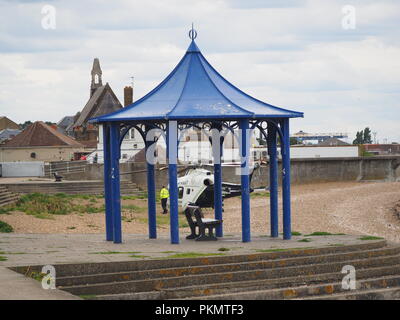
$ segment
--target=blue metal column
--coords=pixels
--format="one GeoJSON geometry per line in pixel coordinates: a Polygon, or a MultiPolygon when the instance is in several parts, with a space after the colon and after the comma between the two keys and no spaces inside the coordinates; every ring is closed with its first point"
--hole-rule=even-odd
{"type": "MultiPolygon", "coordinates": [[[[157,239],[156,218],[156,192],[155,177],[155,173],[153,159],[147,159],[147,153],[151,145],[154,144],[154,141],[145,141],[146,150],[147,176],[147,182],[148,204],[148,216],[149,238],[152,239],[157,239]]],[[[150,128],[146,127],[146,133],[150,128]]]]}
{"type": "MultiPolygon", "coordinates": [[[[222,194],[222,170],[221,161],[222,149],[223,139],[221,142],[220,133],[222,126],[213,129],[218,130],[218,134],[214,136],[214,134],[212,139],[213,145],[212,144],[213,149],[214,171],[214,214],[216,220],[223,220],[223,209],[222,205],[223,201],[222,194]]],[[[216,229],[216,237],[223,237],[223,224],[221,223],[216,229]]]]}
{"type": "Polygon", "coordinates": [[[122,243],[121,218],[120,188],[119,164],[120,152],[119,138],[120,138],[119,124],[112,123],[110,126],[110,135],[111,163],[111,181],[112,199],[113,221],[113,237],[114,243],[122,243]]]}
{"type": "Polygon", "coordinates": [[[103,129],[103,151],[104,173],[104,187],[105,209],[105,217],[106,239],[108,241],[113,241],[113,227],[112,204],[111,178],[110,152],[110,139],[109,124],[105,123],[102,125],[103,129]]]}
{"type": "Polygon", "coordinates": [[[267,139],[269,159],[269,172],[270,204],[270,221],[271,237],[279,237],[278,224],[278,173],[277,150],[277,139],[276,128],[272,125],[268,123],[268,139],[267,139]]]}
{"type": "Polygon", "coordinates": [[[170,203],[170,228],[171,244],[179,244],[179,218],[178,214],[179,209],[178,204],[178,195],[177,172],[178,145],[177,142],[178,137],[177,122],[175,121],[168,121],[167,126],[167,148],[168,166],[170,203]]]}
{"type": "Polygon", "coordinates": [[[239,121],[239,125],[241,140],[240,150],[241,158],[241,194],[242,216],[242,242],[251,242],[250,221],[250,190],[249,167],[249,152],[250,150],[248,133],[249,125],[249,119],[242,119],[239,121]]]}
{"type": "Polygon", "coordinates": [[[283,209],[283,227],[284,239],[287,240],[291,239],[291,210],[290,187],[290,147],[289,124],[289,119],[283,119],[281,124],[283,139],[281,143],[282,163],[282,187],[283,209]]]}

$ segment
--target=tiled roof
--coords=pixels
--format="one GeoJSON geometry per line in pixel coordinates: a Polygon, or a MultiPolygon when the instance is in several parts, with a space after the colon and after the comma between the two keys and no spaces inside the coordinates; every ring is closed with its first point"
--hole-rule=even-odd
{"type": "Polygon", "coordinates": [[[31,125],[22,132],[16,136],[12,139],[6,142],[3,147],[25,147],[48,146],[62,146],[79,147],[83,147],[83,145],[75,140],[59,132],[41,121],[37,121],[31,125]]]}

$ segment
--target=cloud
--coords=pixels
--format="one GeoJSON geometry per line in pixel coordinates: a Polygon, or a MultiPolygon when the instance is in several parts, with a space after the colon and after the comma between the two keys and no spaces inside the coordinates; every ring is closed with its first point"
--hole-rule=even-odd
{"type": "Polygon", "coordinates": [[[122,102],[122,88],[130,82],[130,77],[135,76],[134,98],[140,98],[162,80],[176,65],[189,45],[188,32],[193,21],[198,33],[197,43],[205,56],[227,79],[248,93],[277,106],[305,112],[305,118],[293,120],[291,131],[348,131],[351,135],[369,125],[378,137],[400,142],[399,124],[400,41],[400,4],[395,1],[353,0],[352,4],[356,9],[356,29],[344,30],[341,25],[343,15],[342,8],[348,1],[268,1],[208,0],[133,1],[115,0],[61,1],[0,1],[0,112],[19,122],[27,120],[48,120],[57,121],[65,115],[75,114],[88,100],[92,59],[98,56],[103,72],[103,80],[108,82],[122,102]],[[44,30],[41,26],[41,9],[46,3],[56,7],[57,26],[55,30],[44,30]]]}

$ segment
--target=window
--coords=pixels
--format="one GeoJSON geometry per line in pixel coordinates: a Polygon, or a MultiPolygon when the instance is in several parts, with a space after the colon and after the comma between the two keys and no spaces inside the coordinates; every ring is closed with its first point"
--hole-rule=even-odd
{"type": "Polygon", "coordinates": [[[183,196],[184,188],[183,187],[179,187],[178,199],[179,198],[180,200],[183,196]]]}
{"type": "Polygon", "coordinates": [[[135,149],[137,149],[138,145],[136,144],[134,144],[133,147],[135,149]]]}
{"type": "Polygon", "coordinates": [[[191,190],[190,188],[187,188],[186,193],[188,196],[190,194],[191,190]]]}
{"type": "Polygon", "coordinates": [[[30,155],[31,158],[36,158],[36,153],[34,152],[33,151],[30,155]]]}

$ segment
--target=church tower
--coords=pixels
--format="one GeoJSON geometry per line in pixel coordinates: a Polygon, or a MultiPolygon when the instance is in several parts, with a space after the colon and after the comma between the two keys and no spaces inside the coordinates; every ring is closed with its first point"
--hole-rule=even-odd
{"type": "Polygon", "coordinates": [[[102,86],[102,72],[100,66],[99,59],[97,58],[95,58],[93,62],[93,65],[91,73],[91,82],[90,97],[92,97],[92,96],[96,90],[98,88],[102,86]]]}

